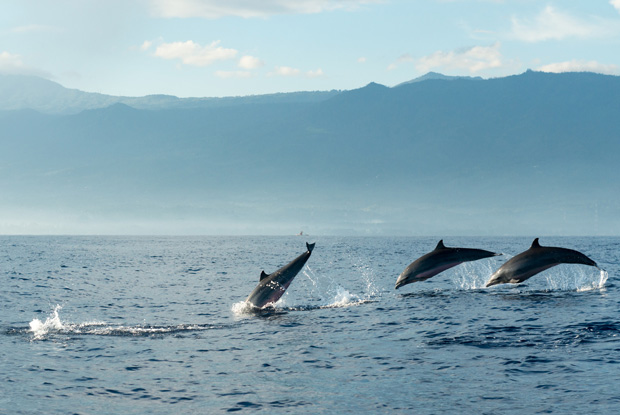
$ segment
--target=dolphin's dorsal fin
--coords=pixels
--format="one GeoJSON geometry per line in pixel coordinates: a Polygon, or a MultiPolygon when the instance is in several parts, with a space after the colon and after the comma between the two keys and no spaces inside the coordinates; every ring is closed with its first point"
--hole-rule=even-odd
{"type": "Polygon", "coordinates": [[[443,240],[440,240],[437,245],[435,249],[435,250],[442,249],[446,249],[445,244],[444,246],[443,240]]]}
{"type": "Polygon", "coordinates": [[[539,238],[535,238],[531,245],[530,249],[537,248],[541,248],[540,244],[539,243],[539,238]]]}
{"type": "Polygon", "coordinates": [[[264,270],[262,271],[261,272],[261,273],[259,281],[261,281],[266,278],[268,277],[268,273],[267,275],[264,270]]]}
{"type": "Polygon", "coordinates": [[[315,243],[309,244],[307,241],[306,244],[308,252],[312,252],[313,248],[314,250],[315,243]]]}

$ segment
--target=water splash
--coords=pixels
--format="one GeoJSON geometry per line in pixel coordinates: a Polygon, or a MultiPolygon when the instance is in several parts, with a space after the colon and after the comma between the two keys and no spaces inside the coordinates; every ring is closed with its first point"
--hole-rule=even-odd
{"type": "Polygon", "coordinates": [[[60,319],[59,312],[62,308],[62,306],[57,304],[54,309],[52,313],[46,318],[45,322],[35,318],[29,324],[30,330],[34,335],[32,340],[38,340],[42,339],[51,331],[58,331],[64,329],[64,326],[60,319]]]}
{"type": "MultiPolygon", "coordinates": [[[[345,307],[357,305],[372,301],[372,297],[376,296],[379,291],[374,284],[374,272],[367,267],[362,273],[362,277],[365,284],[365,293],[361,295],[354,294],[336,282],[334,278],[319,278],[313,269],[306,265],[298,276],[300,280],[292,290],[287,290],[284,294],[276,303],[267,305],[263,310],[279,311],[302,311],[329,308],[345,307]],[[303,300],[296,297],[303,294],[303,300]]],[[[253,305],[245,301],[240,301],[231,305],[231,311],[235,316],[240,317],[257,314],[257,310],[253,305]]]]}
{"type": "Polygon", "coordinates": [[[359,295],[352,292],[339,284],[334,278],[330,278],[326,281],[317,277],[313,269],[308,266],[304,268],[303,273],[312,284],[312,297],[317,297],[320,304],[318,308],[333,307],[340,307],[359,304],[370,300],[379,293],[374,282],[374,272],[370,267],[363,265],[354,265],[355,270],[360,272],[365,285],[363,293],[359,295]]]}
{"type": "Polygon", "coordinates": [[[602,269],[599,269],[599,276],[598,280],[595,279],[588,284],[587,281],[584,285],[577,288],[577,291],[581,292],[583,291],[587,291],[599,289],[603,289],[608,279],[608,272],[602,269]]]}
{"type": "Polygon", "coordinates": [[[512,257],[504,254],[502,257],[494,257],[483,260],[469,262],[465,262],[453,268],[451,280],[457,289],[466,290],[474,290],[484,288],[486,283],[495,270],[499,267],[499,262],[498,258],[502,258],[501,261],[505,261],[512,257]]]}
{"type": "Polygon", "coordinates": [[[256,309],[252,304],[244,300],[245,301],[240,301],[232,305],[231,310],[235,316],[242,316],[246,315],[253,314],[256,309]]]}
{"type": "Polygon", "coordinates": [[[584,266],[574,265],[563,265],[565,264],[551,268],[553,269],[545,272],[545,277],[549,291],[586,291],[603,288],[607,278],[607,273],[604,271],[596,272],[592,272],[592,268],[584,266]]]}
{"type": "Polygon", "coordinates": [[[342,287],[338,286],[335,294],[333,303],[329,305],[336,306],[343,306],[353,302],[358,302],[360,298],[356,295],[351,293],[342,287]]]}

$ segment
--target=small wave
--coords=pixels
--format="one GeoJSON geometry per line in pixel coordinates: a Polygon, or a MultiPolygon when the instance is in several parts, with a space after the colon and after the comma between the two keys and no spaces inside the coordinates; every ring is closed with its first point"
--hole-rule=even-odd
{"type": "Polygon", "coordinates": [[[275,303],[271,303],[261,308],[257,308],[252,304],[246,301],[242,301],[232,304],[231,311],[237,316],[258,315],[271,315],[275,313],[291,311],[305,311],[321,309],[338,308],[349,307],[371,302],[371,299],[361,298],[357,295],[351,293],[341,286],[337,286],[331,294],[332,298],[325,303],[325,301],[320,301],[324,304],[308,305],[289,305],[290,300],[286,295],[282,297],[275,303]]]}
{"type": "Polygon", "coordinates": [[[99,321],[95,321],[79,323],[70,323],[62,321],[59,313],[62,308],[60,305],[56,305],[52,313],[46,318],[45,322],[35,318],[29,324],[29,332],[33,333],[32,340],[43,340],[49,338],[51,334],[70,335],[87,335],[110,336],[130,336],[134,337],[145,336],[150,336],[160,334],[175,334],[185,332],[197,331],[224,328],[224,325],[200,324],[184,324],[165,326],[144,325],[128,326],[119,325],[115,326],[99,321]]]}

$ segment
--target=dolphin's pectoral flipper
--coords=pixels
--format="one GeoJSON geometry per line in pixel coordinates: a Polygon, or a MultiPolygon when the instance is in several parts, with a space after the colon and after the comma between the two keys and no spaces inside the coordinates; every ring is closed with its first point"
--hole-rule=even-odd
{"type": "Polygon", "coordinates": [[[313,248],[314,250],[315,243],[309,244],[307,241],[306,244],[308,252],[312,252],[313,248]]]}
{"type": "Polygon", "coordinates": [[[261,274],[259,280],[260,281],[261,281],[269,276],[269,274],[266,274],[264,270],[260,272],[262,273],[261,274]]]}
{"type": "Polygon", "coordinates": [[[440,249],[444,249],[446,248],[443,242],[443,240],[440,240],[437,245],[435,249],[436,250],[440,249]]]}

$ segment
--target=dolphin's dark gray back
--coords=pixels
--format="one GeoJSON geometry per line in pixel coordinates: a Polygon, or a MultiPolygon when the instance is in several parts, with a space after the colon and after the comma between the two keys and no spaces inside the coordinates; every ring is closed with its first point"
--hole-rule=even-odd
{"type": "Polygon", "coordinates": [[[541,246],[539,242],[539,238],[535,238],[529,249],[517,255],[509,260],[498,269],[493,274],[485,286],[488,287],[499,284],[508,283],[520,283],[547,269],[560,264],[580,264],[598,267],[596,263],[581,252],[566,248],[541,246]]]}
{"type": "Polygon", "coordinates": [[[458,265],[464,262],[468,262],[499,255],[502,255],[493,252],[480,249],[466,248],[451,248],[445,246],[441,239],[435,249],[412,262],[399,276],[395,285],[395,289],[411,283],[426,280],[448,269],[458,265]]]}

